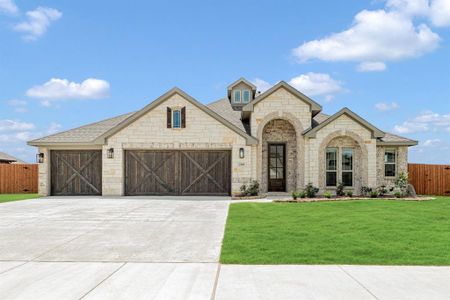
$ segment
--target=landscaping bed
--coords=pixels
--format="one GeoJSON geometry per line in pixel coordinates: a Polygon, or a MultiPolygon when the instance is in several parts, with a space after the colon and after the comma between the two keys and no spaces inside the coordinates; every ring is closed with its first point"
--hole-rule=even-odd
{"type": "Polygon", "coordinates": [[[224,237],[220,262],[227,264],[350,264],[373,265],[450,265],[450,197],[437,197],[432,201],[394,201],[382,199],[361,200],[351,199],[344,201],[316,201],[319,199],[297,199],[314,202],[298,205],[294,203],[256,203],[252,202],[231,204],[224,237]]]}
{"type": "Polygon", "coordinates": [[[321,197],[320,196],[313,198],[305,198],[289,199],[285,199],[275,200],[272,202],[281,203],[297,203],[310,202],[333,201],[345,201],[368,200],[374,201],[378,200],[382,200],[405,201],[427,201],[435,199],[434,197],[427,197],[423,196],[417,197],[405,197],[401,198],[389,197],[377,198],[363,197],[321,197]]]}

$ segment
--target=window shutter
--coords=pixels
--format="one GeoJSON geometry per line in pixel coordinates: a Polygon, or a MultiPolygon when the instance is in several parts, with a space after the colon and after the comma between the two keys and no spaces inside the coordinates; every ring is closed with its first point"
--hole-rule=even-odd
{"type": "Polygon", "coordinates": [[[167,107],[167,128],[172,128],[172,111],[170,107],[167,107]]]}
{"type": "Polygon", "coordinates": [[[181,128],[185,128],[186,126],[186,107],[183,107],[181,110],[181,128]]]}

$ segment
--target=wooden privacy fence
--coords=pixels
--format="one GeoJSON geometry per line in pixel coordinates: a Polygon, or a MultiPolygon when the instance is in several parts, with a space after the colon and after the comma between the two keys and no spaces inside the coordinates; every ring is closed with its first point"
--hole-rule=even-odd
{"type": "Polygon", "coordinates": [[[442,165],[420,164],[408,164],[409,181],[413,185],[415,189],[417,194],[426,195],[443,195],[450,196],[450,165],[442,165]]]}
{"type": "Polygon", "coordinates": [[[38,193],[38,164],[0,164],[0,194],[28,193],[38,193]]]}

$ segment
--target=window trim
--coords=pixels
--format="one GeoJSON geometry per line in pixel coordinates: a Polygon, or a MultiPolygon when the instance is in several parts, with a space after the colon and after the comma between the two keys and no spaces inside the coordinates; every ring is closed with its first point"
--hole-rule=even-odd
{"type": "Polygon", "coordinates": [[[172,129],[182,129],[182,108],[180,107],[175,107],[177,108],[172,108],[172,129]],[[178,112],[179,114],[179,125],[177,128],[175,125],[175,113],[178,112]]]}
{"type": "Polygon", "coordinates": [[[325,186],[328,188],[333,187],[337,187],[339,172],[339,148],[337,147],[326,147],[325,152],[325,186]],[[328,168],[327,159],[326,154],[327,156],[328,149],[333,149],[335,150],[335,154],[336,166],[335,170],[329,170],[328,168]],[[331,172],[329,173],[333,172],[336,173],[336,185],[328,185],[327,178],[327,173],[331,172]]]}
{"type": "Polygon", "coordinates": [[[384,151],[383,162],[384,176],[385,178],[389,178],[391,179],[396,177],[397,175],[397,160],[398,152],[396,148],[385,148],[384,151]],[[391,176],[386,175],[386,165],[394,165],[394,174],[395,175],[391,176]],[[386,153],[389,151],[393,151],[394,153],[394,162],[387,162],[386,159],[386,153]]]}
{"type": "Polygon", "coordinates": [[[250,102],[251,100],[251,93],[249,89],[245,89],[241,91],[242,96],[241,98],[242,102],[240,103],[246,104],[250,102]],[[248,101],[245,101],[244,95],[247,91],[248,95],[248,101]]]}
{"type": "Polygon", "coordinates": [[[345,188],[353,188],[354,186],[354,160],[355,152],[353,147],[342,147],[341,150],[341,164],[340,177],[341,181],[340,181],[343,185],[343,173],[351,173],[352,175],[352,185],[350,186],[346,186],[344,185],[345,188]],[[343,158],[344,150],[351,150],[352,156],[352,161],[351,170],[344,170],[343,167],[343,158]]]}
{"type": "Polygon", "coordinates": [[[233,91],[233,103],[237,103],[239,104],[243,103],[242,100],[243,100],[242,97],[242,90],[238,89],[237,89],[233,91]],[[239,93],[239,101],[236,100],[236,93],[239,93]]]}

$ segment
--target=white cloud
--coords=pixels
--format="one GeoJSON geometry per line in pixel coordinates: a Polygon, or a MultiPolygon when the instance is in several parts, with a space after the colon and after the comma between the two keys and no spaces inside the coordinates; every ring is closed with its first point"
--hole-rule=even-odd
{"type": "Polygon", "coordinates": [[[288,83],[303,93],[309,96],[325,96],[328,101],[331,100],[334,95],[345,90],[342,87],[340,82],[334,79],[328,74],[320,73],[315,73],[311,72],[292,78],[288,83]]]}
{"type": "Polygon", "coordinates": [[[425,147],[434,147],[438,146],[443,142],[439,139],[429,139],[422,143],[424,144],[421,144],[425,147]]]}
{"type": "Polygon", "coordinates": [[[396,102],[388,103],[387,103],[382,102],[375,104],[375,108],[380,111],[389,111],[394,110],[399,108],[399,106],[396,102]]]}
{"type": "MultiPolygon", "coordinates": [[[[440,40],[439,35],[433,32],[427,24],[414,24],[415,17],[422,16],[429,17],[429,9],[428,0],[388,0],[385,9],[372,11],[366,10],[361,11],[355,16],[352,26],[344,31],[332,34],[321,39],[306,42],[293,50],[294,56],[301,62],[317,59],[324,61],[352,61],[361,63],[357,69],[361,71],[380,71],[386,69],[385,62],[417,57],[433,51],[438,47],[440,40]]],[[[439,5],[446,8],[449,4],[449,0],[434,0],[431,7],[439,5]]],[[[447,24],[447,15],[443,14],[438,24],[447,24]]]]}
{"type": "Polygon", "coordinates": [[[7,102],[9,106],[12,106],[16,112],[22,113],[27,112],[27,102],[23,100],[12,99],[7,102]]]}
{"type": "Polygon", "coordinates": [[[13,0],[0,0],[0,12],[2,12],[8,14],[13,14],[11,15],[17,14],[19,10],[13,0]]]}
{"type": "Polygon", "coordinates": [[[80,83],[70,82],[66,79],[61,79],[53,78],[42,85],[38,85],[31,88],[25,94],[30,97],[41,99],[41,103],[46,106],[50,106],[52,101],[74,99],[101,99],[109,96],[110,85],[107,81],[93,78],[87,79],[80,83]]]}
{"type": "Polygon", "coordinates": [[[432,131],[436,132],[444,130],[450,132],[450,114],[440,114],[429,111],[426,111],[412,119],[404,122],[400,125],[396,125],[393,130],[398,133],[414,133],[432,131]]]}
{"type": "Polygon", "coordinates": [[[27,20],[17,24],[13,27],[16,31],[24,33],[24,40],[35,40],[41,36],[45,33],[52,22],[57,20],[62,17],[62,13],[56,9],[44,7],[39,7],[34,10],[26,12],[27,20]]]}
{"type": "Polygon", "coordinates": [[[382,62],[363,62],[358,65],[357,70],[361,72],[365,72],[382,71],[386,70],[386,64],[382,62]]]}
{"type": "Polygon", "coordinates": [[[450,26],[450,1],[446,0],[434,0],[431,4],[430,13],[431,19],[434,25],[439,27],[450,26]]]}
{"type": "MultiPolygon", "coordinates": [[[[343,92],[344,88],[342,87],[340,82],[332,78],[329,74],[309,72],[295,77],[289,80],[288,83],[301,92],[308,96],[324,96],[326,101],[331,101],[337,93],[343,92]]],[[[273,86],[268,82],[258,78],[251,82],[256,85],[258,90],[263,92],[273,86]]]]}
{"type": "Polygon", "coordinates": [[[17,120],[3,119],[5,120],[0,120],[0,132],[11,132],[24,131],[31,130],[35,128],[35,125],[32,123],[19,121],[17,120]]]}
{"type": "Polygon", "coordinates": [[[257,88],[258,91],[263,92],[264,92],[272,87],[272,85],[266,81],[265,81],[261,79],[257,78],[252,81],[252,82],[257,88]]]}

